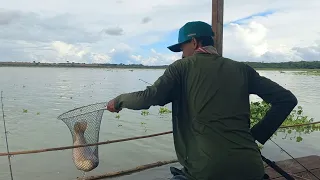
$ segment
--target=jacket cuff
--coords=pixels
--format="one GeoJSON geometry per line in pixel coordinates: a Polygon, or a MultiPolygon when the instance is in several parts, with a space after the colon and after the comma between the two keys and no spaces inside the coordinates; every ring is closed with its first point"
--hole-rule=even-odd
{"type": "Polygon", "coordinates": [[[122,108],[121,95],[117,96],[114,100],[114,108],[117,110],[121,110],[122,108]]]}

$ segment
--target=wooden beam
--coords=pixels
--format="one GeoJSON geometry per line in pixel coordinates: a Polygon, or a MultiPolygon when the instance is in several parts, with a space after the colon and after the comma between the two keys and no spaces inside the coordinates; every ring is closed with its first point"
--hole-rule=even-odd
{"type": "MultiPolygon", "coordinates": [[[[294,159],[289,159],[276,162],[277,165],[292,176],[298,180],[308,179],[309,180],[316,180],[317,178],[315,177],[309,172],[304,168],[306,168],[319,178],[320,176],[320,156],[312,155],[311,156],[301,157],[294,159]],[[300,165],[301,164],[305,165],[304,166],[304,167],[300,165]],[[298,161],[299,163],[296,162],[298,161]]],[[[279,180],[287,180],[268,165],[265,169],[266,174],[270,175],[270,179],[279,180]]]]}
{"type": "Polygon", "coordinates": [[[215,43],[214,47],[215,46],[219,54],[222,55],[223,51],[223,23],[224,5],[224,0],[212,0],[212,29],[215,34],[214,43],[215,43]]]}

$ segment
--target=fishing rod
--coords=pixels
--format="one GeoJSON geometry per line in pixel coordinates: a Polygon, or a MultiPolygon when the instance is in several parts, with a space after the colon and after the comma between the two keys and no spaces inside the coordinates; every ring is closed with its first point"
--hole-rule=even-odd
{"type": "MultiPolygon", "coordinates": [[[[294,178],[281,168],[273,161],[270,160],[265,157],[261,154],[262,160],[269,166],[281,175],[288,180],[295,180],[294,178]]],[[[265,173],[266,178],[264,179],[269,179],[269,176],[266,174],[265,173]]]]}
{"type": "Polygon", "coordinates": [[[7,134],[8,132],[6,128],[5,116],[4,111],[3,96],[3,91],[1,91],[1,97],[2,113],[3,118],[4,132],[6,142],[6,146],[8,155],[9,168],[10,172],[11,180],[13,180],[12,166],[11,163],[11,155],[9,153],[9,147],[7,134]]]}
{"type": "Polygon", "coordinates": [[[269,140],[272,142],[284,152],[289,156],[300,165],[308,172],[312,175],[317,179],[320,180],[320,178],[313,173],[307,168],[297,160],[289,153],[285,150],[279,145],[271,139],[269,140]]]}
{"type": "MultiPolygon", "coordinates": [[[[262,159],[266,164],[272,168],[281,175],[288,180],[295,180],[295,179],[281,168],[274,162],[268,159],[261,154],[261,151],[260,154],[262,158],[262,159]]],[[[152,85],[152,84],[148,82],[141,79],[138,79],[141,81],[147,84],[152,85]]],[[[268,176],[269,175],[265,174],[265,177],[268,178],[268,176]]],[[[309,172],[309,171],[307,168],[306,170],[309,172]]],[[[293,159],[295,160],[294,157],[293,159]]],[[[300,164],[299,161],[298,163],[300,164]]],[[[304,165],[303,167],[305,168],[304,165]]],[[[315,177],[317,178],[316,175],[315,177]]],[[[283,149],[282,147],[281,149],[283,149]]]]}

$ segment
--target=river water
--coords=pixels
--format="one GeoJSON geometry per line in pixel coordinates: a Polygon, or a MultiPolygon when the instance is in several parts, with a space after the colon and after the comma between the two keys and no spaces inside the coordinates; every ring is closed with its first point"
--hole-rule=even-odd
{"type": "MultiPolygon", "coordinates": [[[[148,85],[138,79],[153,83],[165,70],[153,70],[135,69],[131,71],[127,69],[54,68],[16,67],[0,67],[0,90],[3,90],[4,96],[3,102],[8,133],[8,138],[10,151],[29,150],[72,145],[72,138],[68,128],[62,121],[58,120],[57,116],[74,108],[98,102],[107,101],[121,93],[135,91],[143,89],[148,85]]],[[[144,164],[176,158],[173,145],[172,134],[146,139],[99,146],[100,163],[98,167],[86,175],[98,175],[103,173],[131,168],[144,164]]],[[[67,180],[82,176],[82,172],[78,171],[73,164],[71,149],[62,151],[48,152],[35,154],[19,155],[11,157],[14,180],[67,180]]],[[[171,130],[170,115],[157,115],[159,107],[151,107],[149,116],[141,116],[140,111],[124,110],[120,112],[120,118],[116,119],[116,115],[105,110],[100,129],[100,141],[104,141],[167,131],[171,130]],[[142,126],[141,122],[147,123],[142,126]]],[[[316,122],[320,120],[320,82],[320,76],[314,76],[296,75],[292,72],[281,73],[277,71],[258,71],[262,75],[268,77],[292,91],[297,97],[307,116],[314,117],[316,122]]],[[[320,133],[316,132],[309,135],[303,135],[303,141],[298,143],[293,140],[282,140],[280,136],[274,140],[292,155],[296,157],[311,155],[320,155],[320,143],[314,143],[319,141],[320,133]]],[[[273,160],[278,160],[291,158],[269,141],[262,151],[265,156],[273,160]]],[[[7,157],[3,156],[0,160],[0,179],[9,180],[10,176],[7,157]]],[[[6,152],[5,142],[2,118],[0,118],[0,152],[6,152]]],[[[166,107],[171,108],[169,103],[166,107]]]]}

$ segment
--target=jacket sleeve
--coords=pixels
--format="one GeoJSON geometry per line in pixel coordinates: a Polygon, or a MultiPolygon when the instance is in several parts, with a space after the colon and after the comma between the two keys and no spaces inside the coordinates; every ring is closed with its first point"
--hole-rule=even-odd
{"type": "Polygon", "coordinates": [[[284,88],[278,84],[265,77],[259,75],[254,69],[247,65],[249,82],[249,94],[255,94],[262,98],[266,102],[271,104],[271,108],[269,110],[266,114],[264,118],[251,128],[251,132],[253,136],[259,143],[264,144],[272,136],[285,120],[297,104],[297,99],[292,93],[292,92],[284,88]]]}
{"type": "Polygon", "coordinates": [[[158,105],[162,106],[172,101],[175,93],[180,83],[179,78],[179,68],[177,64],[178,63],[174,63],[169,65],[162,76],[157,79],[155,83],[151,86],[147,86],[147,87],[144,91],[140,91],[129,93],[122,94],[115,98],[115,109],[125,108],[135,110],[148,109],[152,106],[158,105]]]}

